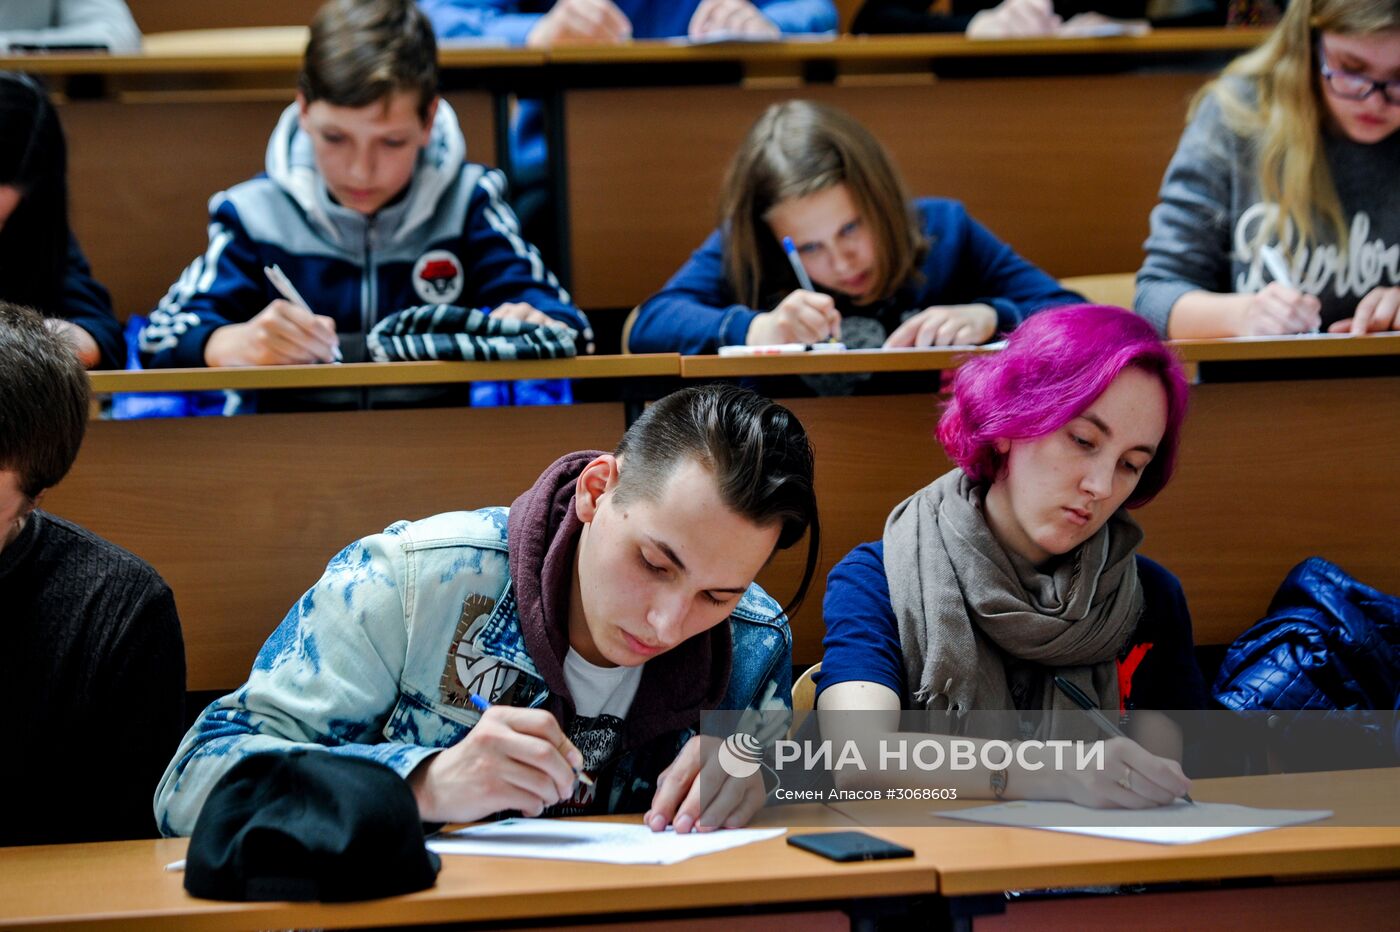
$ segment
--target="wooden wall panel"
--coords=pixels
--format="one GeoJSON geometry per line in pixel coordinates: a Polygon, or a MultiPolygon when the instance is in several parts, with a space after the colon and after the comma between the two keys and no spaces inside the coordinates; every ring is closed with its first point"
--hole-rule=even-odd
{"type": "Polygon", "coordinates": [[[1057,277],[1136,270],[1163,172],[1183,127],[1188,98],[1204,79],[1200,74],[1170,74],[950,79],[915,85],[812,86],[785,90],[733,87],[644,88],[572,91],[567,95],[566,119],[575,296],[584,307],[631,307],[659,288],[715,226],[719,187],[726,164],[754,120],[773,101],[805,96],[843,107],[870,128],[892,153],[914,195],[955,197],[1002,239],[1057,277]]]}
{"type": "Polygon", "coordinates": [[[308,25],[323,0],[236,0],[232,2],[217,2],[213,0],[126,0],[138,25],[144,33],[187,30],[295,25],[308,25]]]}
{"type": "MultiPolygon", "coordinates": [[[[177,98],[81,100],[59,107],[70,149],[71,210],[73,226],[99,280],[110,289],[118,317],[149,313],[184,268],[207,247],[208,201],[216,193],[263,171],[267,140],[282,110],[294,97],[290,86],[284,95],[274,91],[246,100],[224,94],[191,92],[177,98]]],[[[491,99],[485,92],[460,92],[447,95],[467,134],[469,158],[488,164],[494,164],[495,138],[491,99]]]]}
{"type": "MultiPolygon", "coordinates": [[[[586,405],[566,408],[377,412],[93,424],[74,472],[50,495],[45,505],[149,559],[176,589],[190,655],[191,689],[236,685],[263,638],[339,547],[398,518],[511,501],[554,457],[569,450],[613,446],[623,427],[620,405],[586,405]]],[[[1226,644],[1264,613],[1272,593],[1294,563],[1321,554],[1382,591],[1400,592],[1400,562],[1394,558],[1394,529],[1400,526],[1400,492],[1393,475],[1400,460],[1400,381],[1391,378],[1335,381],[1196,385],[1180,468],[1164,495],[1137,514],[1148,533],[1142,552],[1176,572],[1185,587],[1199,644],[1226,644]]],[[[879,538],[889,509],[950,466],[932,436],[937,412],[932,396],[804,399],[789,402],[814,437],[824,536],[818,578],[795,623],[795,663],[811,664],[821,656],[821,604],[828,570],[858,543],[879,538]]],[[[781,602],[794,595],[804,553],[799,549],[780,554],[759,580],[781,602]]]]}
{"type": "Polygon", "coordinates": [[[255,652],[299,596],[319,577],[330,557],[348,543],[400,519],[416,519],[440,512],[511,503],[556,457],[572,450],[614,447],[624,427],[621,405],[602,404],[561,407],[379,411],[93,423],[72,473],[46,497],[45,507],[127,548],[152,563],[172,587],[183,624],[191,690],[231,688],[245,680],[255,652]]]}

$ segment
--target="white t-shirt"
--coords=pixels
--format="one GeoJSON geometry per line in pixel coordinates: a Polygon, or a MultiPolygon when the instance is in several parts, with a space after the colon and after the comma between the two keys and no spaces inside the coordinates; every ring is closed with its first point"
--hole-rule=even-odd
{"type": "Polygon", "coordinates": [[[638,689],[644,665],[629,667],[624,666],[604,667],[592,664],[570,647],[565,657],[563,671],[565,682],[574,701],[576,713],[580,718],[591,719],[606,715],[625,720],[638,689]]]}

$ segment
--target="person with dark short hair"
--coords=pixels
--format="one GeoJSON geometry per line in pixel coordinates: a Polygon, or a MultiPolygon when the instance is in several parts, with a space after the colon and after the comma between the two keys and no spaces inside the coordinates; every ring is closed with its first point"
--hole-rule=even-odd
{"type": "Polygon", "coordinates": [[[150,566],[132,554],[67,521],[37,509],[44,494],[67,474],[82,443],[91,402],[87,376],[63,337],[51,331],[38,313],[0,301],[0,606],[7,647],[0,654],[0,709],[4,709],[6,739],[12,751],[0,773],[0,846],[153,836],[156,828],[149,809],[152,791],[184,724],[185,663],[181,631],[171,590],[150,566]]]}
{"type": "Polygon", "coordinates": [[[811,448],[804,428],[786,407],[727,384],[679,390],[648,407],[612,453],[585,451],[560,457],[513,505],[404,521],[345,547],[264,644],[246,684],[206,708],[171,761],[157,794],[156,813],[163,834],[190,834],[210,791],[227,770],[251,754],[302,748],[378,760],[409,782],[424,822],[474,821],[507,810],[532,816],[645,811],[648,826],[683,831],[745,824],[765,801],[763,778],[714,778],[715,749],[695,734],[702,710],[756,710],[785,720],[791,707],[791,636],[787,618],[809,588],[820,546],[811,448]],[[783,608],[752,581],[774,554],[807,536],[805,572],[790,605],[783,608]]]}

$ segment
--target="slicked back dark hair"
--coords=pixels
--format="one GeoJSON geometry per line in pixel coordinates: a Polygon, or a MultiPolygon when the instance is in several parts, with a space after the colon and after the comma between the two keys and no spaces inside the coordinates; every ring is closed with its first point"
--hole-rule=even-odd
{"type": "Polygon", "coordinates": [[[615,452],[623,461],[621,477],[614,494],[618,505],[639,497],[657,502],[668,479],[682,462],[694,460],[714,475],[722,500],[736,513],[761,526],[781,524],[776,550],[791,548],[807,534],[808,550],[804,572],[796,593],[785,609],[790,618],[804,600],[815,572],[820,549],[820,527],[814,487],[814,456],[805,429],[789,409],[753,392],[732,385],[716,383],[676,391],[648,407],[624,435],[615,452]]]}
{"type": "Polygon", "coordinates": [[[417,109],[420,119],[426,119],[429,106],[436,95],[438,82],[437,47],[432,25],[413,0],[330,0],[319,9],[313,20],[298,87],[308,103],[320,100],[335,106],[357,108],[386,100],[397,91],[415,91],[419,97],[417,109]]]}
{"type": "Polygon", "coordinates": [[[35,311],[0,300],[0,469],[17,472],[20,491],[31,499],[58,483],[67,473],[76,457],[86,429],[90,400],[90,384],[86,373],[68,343],[47,327],[42,317],[35,311]]]}

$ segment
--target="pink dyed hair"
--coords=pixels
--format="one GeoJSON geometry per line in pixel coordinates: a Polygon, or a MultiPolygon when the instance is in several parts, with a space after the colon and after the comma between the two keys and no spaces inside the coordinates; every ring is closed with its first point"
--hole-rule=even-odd
{"type": "Polygon", "coordinates": [[[936,434],[948,454],[974,481],[989,483],[1001,473],[1005,457],[994,447],[998,439],[1029,440],[1051,434],[1089,407],[1125,368],[1133,366],[1159,378],[1167,399],[1167,421],[1163,439],[1125,507],[1145,505],[1163,489],[1174,471],[1189,390],[1180,362],[1146,321],[1123,308],[1079,304],[1036,313],[1016,329],[1002,352],[973,359],[959,367],[953,383],[953,396],[939,422],[936,434]]]}

